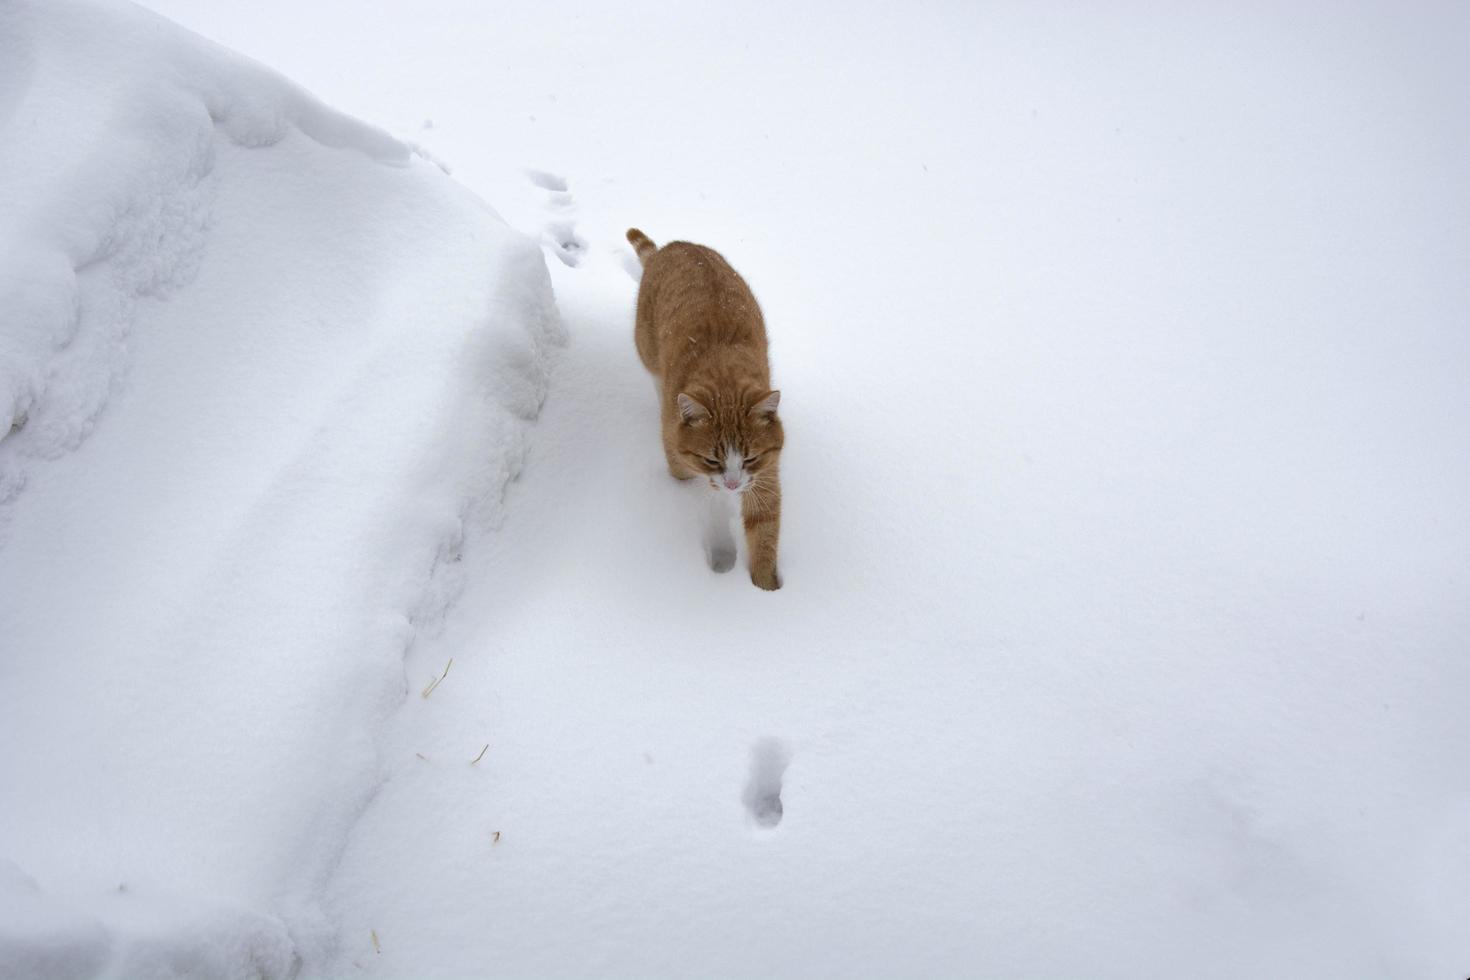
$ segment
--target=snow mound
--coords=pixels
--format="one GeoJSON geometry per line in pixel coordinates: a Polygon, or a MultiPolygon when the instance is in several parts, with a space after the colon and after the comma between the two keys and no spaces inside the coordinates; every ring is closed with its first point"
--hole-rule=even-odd
{"type": "Polygon", "coordinates": [[[276,74],[127,3],[70,0],[0,7],[0,363],[0,779],[8,793],[0,819],[0,976],[286,975],[334,935],[316,900],[352,823],[379,783],[377,732],[410,690],[402,660],[422,631],[433,629],[461,588],[456,566],[467,535],[499,523],[502,491],[518,471],[561,333],[540,249],[403,143],[326,107],[276,74]]]}
{"type": "Polygon", "coordinates": [[[410,151],[386,134],[334,112],[267,69],[176,29],[146,11],[83,2],[41,6],[21,3],[0,10],[0,119],[7,131],[0,158],[8,189],[0,206],[0,430],[13,444],[0,462],[0,494],[14,495],[23,481],[26,457],[50,457],[75,446],[87,435],[118,378],[137,299],[165,296],[192,278],[202,251],[215,183],[217,133],[236,146],[269,147],[295,131],[327,147],[348,148],[383,163],[407,165],[410,151]]]}

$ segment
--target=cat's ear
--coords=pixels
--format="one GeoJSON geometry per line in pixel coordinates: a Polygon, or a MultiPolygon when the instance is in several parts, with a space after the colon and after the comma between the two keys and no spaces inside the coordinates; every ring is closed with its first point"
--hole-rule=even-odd
{"type": "Polygon", "coordinates": [[[753,405],[749,412],[751,416],[761,417],[769,419],[775,415],[780,399],[780,393],[777,389],[766,394],[753,405]]]}
{"type": "Polygon", "coordinates": [[[680,417],[682,422],[693,425],[710,418],[710,411],[701,403],[685,393],[680,393],[677,397],[676,401],[680,417]]]}

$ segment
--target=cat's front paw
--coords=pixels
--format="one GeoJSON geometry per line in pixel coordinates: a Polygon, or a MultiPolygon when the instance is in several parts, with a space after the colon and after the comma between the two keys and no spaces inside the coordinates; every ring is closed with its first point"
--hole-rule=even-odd
{"type": "Polygon", "coordinates": [[[751,576],[752,583],[763,590],[774,591],[781,588],[782,582],[776,568],[772,567],[752,569],[751,576]]]}

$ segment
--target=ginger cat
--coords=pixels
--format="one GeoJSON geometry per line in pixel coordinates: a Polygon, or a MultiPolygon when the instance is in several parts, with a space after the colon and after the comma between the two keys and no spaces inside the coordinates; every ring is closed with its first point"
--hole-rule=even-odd
{"type": "Polygon", "coordinates": [[[710,566],[717,572],[727,572],[735,563],[735,543],[729,528],[730,506],[738,498],[747,541],[752,583],[766,591],[781,588],[777,559],[780,513],[779,459],[785,434],[776,413],[781,393],[771,389],[764,322],[758,304],[743,278],[713,249],[686,242],[672,242],[660,248],[636,228],[626,234],[644,267],[637,303],[635,341],[641,360],[654,377],[660,400],[663,444],[670,472],[677,479],[703,478],[711,489],[704,545],[710,566]]]}

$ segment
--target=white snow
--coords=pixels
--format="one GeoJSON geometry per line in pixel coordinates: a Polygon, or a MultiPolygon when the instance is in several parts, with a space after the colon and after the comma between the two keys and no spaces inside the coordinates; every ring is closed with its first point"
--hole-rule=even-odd
{"type": "Polygon", "coordinates": [[[332,114],[275,77],[128,11],[67,3],[16,7],[2,33],[74,60],[49,76],[1,65],[4,170],[36,188],[2,240],[43,253],[13,309],[52,311],[4,326],[1,380],[34,418],[0,445],[0,465],[23,477],[0,549],[0,787],[0,973],[92,973],[325,976],[1457,976],[1470,964],[1470,712],[1470,259],[1468,10],[1444,4],[1200,8],[846,4],[703,6],[153,0],[155,9],[279,70],[397,139],[332,114]],[[700,500],[663,471],[652,390],[630,343],[636,264],[621,235],[628,226],[719,247],[749,279],[767,314],[787,439],[781,592],[703,567],[700,500]],[[105,93],[192,136],[139,141],[134,176],[76,184],[98,200],[174,196],[167,252],[113,219],[140,209],[65,204],[52,160],[130,159],[92,78],[133,78],[105,93]],[[121,243],[77,334],[106,339],[76,396],[48,339],[67,322],[66,276],[97,247],[66,249],[67,236],[121,243]],[[570,344],[546,374],[555,328],[538,257],[461,187],[540,240],[570,344]],[[236,121],[212,126],[198,108],[224,87],[236,121]],[[34,117],[53,142],[17,149],[11,133],[34,117]]]}
{"type": "Polygon", "coordinates": [[[379,783],[379,731],[407,692],[402,658],[422,631],[432,631],[463,584],[456,565],[466,528],[499,523],[501,490],[517,470],[547,382],[548,349],[561,335],[540,251],[452,181],[384,133],[332,112],[284,80],[130,5],[63,2],[8,7],[6,45],[31,61],[10,78],[0,171],[25,191],[5,202],[6,275],[0,384],[22,425],[0,443],[7,493],[0,567],[1,855],[10,861],[0,886],[0,974],[284,975],[334,934],[318,902],[350,827],[379,783]]]}

